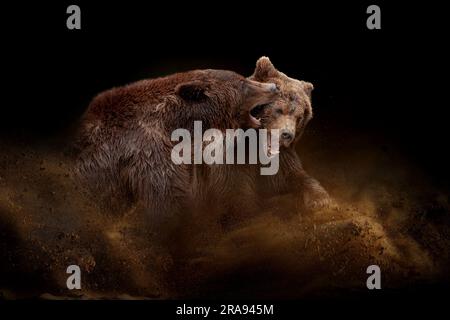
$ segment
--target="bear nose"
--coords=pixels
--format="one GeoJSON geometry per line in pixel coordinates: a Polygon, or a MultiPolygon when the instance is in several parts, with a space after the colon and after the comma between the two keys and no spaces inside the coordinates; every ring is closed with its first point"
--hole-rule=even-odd
{"type": "Polygon", "coordinates": [[[282,130],[281,133],[281,138],[284,140],[288,141],[288,142],[292,140],[293,140],[294,136],[290,131],[286,130],[282,130]]]}
{"type": "Polygon", "coordinates": [[[274,93],[277,93],[279,90],[276,84],[273,83],[269,83],[269,90],[274,93]]]}

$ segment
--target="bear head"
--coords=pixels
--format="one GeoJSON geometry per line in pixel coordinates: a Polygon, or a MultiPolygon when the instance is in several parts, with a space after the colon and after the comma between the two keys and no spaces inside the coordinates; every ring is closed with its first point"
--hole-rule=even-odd
{"type": "Polygon", "coordinates": [[[257,62],[255,72],[249,79],[260,82],[266,82],[275,83],[280,90],[280,95],[275,101],[269,104],[261,105],[251,110],[252,116],[260,122],[262,128],[271,129],[280,129],[280,147],[289,147],[295,145],[302,134],[306,125],[312,117],[311,94],[313,87],[311,83],[294,79],[287,76],[283,73],[278,71],[267,57],[261,57],[257,62]]]}
{"type": "MultiPolygon", "coordinates": [[[[194,79],[178,84],[175,90],[176,95],[186,104],[198,107],[195,109],[204,110],[208,110],[207,106],[220,106],[220,110],[214,109],[217,112],[230,115],[234,119],[238,119],[238,126],[241,128],[260,128],[261,122],[254,115],[254,109],[260,110],[275,102],[280,97],[280,92],[277,86],[269,81],[260,82],[246,78],[232,71],[220,70],[199,70],[199,76],[194,79]]],[[[223,119],[219,113],[215,115],[211,115],[210,119],[216,118],[223,119]]],[[[222,123],[220,119],[219,123],[213,124],[220,128],[222,123]]]]}

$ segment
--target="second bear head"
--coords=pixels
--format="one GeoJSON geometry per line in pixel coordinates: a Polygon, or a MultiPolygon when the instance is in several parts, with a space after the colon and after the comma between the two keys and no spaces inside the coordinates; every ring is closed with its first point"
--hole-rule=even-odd
{"type": "Polygon", "coordinates": [[[275,83],[280,89],[281,93],[277,100],[266,107],[260,108],[256,108],[252,110],[253,116],[260,120],[262,127],[268,129],[280,129],[280,146],[288,147],[294,145],[298,140],[302,134],[306,125],[312,117],[311,94],[313,87],[311,83],[294,79],[277,70],[267,57],[261,57],[257,62],[254,74],[249,79],[257,81],[275,83]]]}

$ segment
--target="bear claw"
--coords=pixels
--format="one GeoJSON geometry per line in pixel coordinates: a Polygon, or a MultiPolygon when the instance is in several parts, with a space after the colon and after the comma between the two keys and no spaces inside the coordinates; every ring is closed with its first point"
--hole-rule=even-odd
{"type": "Polygon", "coordinates": [[[305,194],[303,198],[303,202],[304,206],[307,210],[314,211],[337,207],[337,205],[331,197],[324,191],[320,191],[322,192],[318,192],[311,194],[305,194]]]}

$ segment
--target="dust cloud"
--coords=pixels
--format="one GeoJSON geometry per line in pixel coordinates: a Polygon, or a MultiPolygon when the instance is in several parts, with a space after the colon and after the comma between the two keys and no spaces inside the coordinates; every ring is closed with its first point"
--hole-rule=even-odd
{"type": "Polygon", "coordinates": [[[296,200],[294,195],[273,197],[265,210],[256,216],[239,218],[226,228],[217,217],[205,213],[179,219],[175,227],[154,229],[149,219],[132,210],[120,215],[99,211],[96,206],[73,181],[71,174],[73,162],[61,144],[49,142],[40,144],[0,142],[0,297],[11,299],[33,297],[48,299],[78,298],[83,299],[244,298],[281,298],[330,297],[342,295],[357,295],[366,291],[367,267],[373,264],[381,266],[383,288],[400,288],[418,284],[448,281],[450,240],[449,194],[436,188],[426,175],[392,150],[382,150],[373,144],[354,138],[322,148],[323,142],[311,133],[299,150],[307,170],[323,184],[339,206],[312,213],[287,211],[284,205],[296,200]],[[70,291],[66,289],[66,267],[72,264],[78,264],[82,271],[82,289],[70,291]]]}

